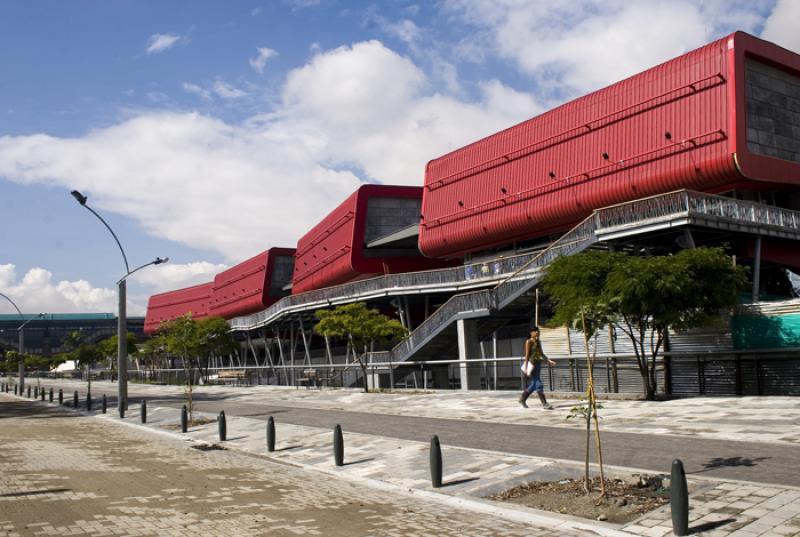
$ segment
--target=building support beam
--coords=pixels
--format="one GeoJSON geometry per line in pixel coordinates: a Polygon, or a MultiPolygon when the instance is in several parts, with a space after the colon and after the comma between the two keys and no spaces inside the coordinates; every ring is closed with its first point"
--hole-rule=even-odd
{"type": "Polygon", "coordinates": [[[761,250],[762,240],[761,236],[757,236],[755,240],[755,247],[753,265],[752,292],[752,302],[758,302],[760,293],[760,283],[761,261],[761,250]]]}
{"type": "Polygon", "coordinates": [[[480,369],[477,367],[470,367],[467,360],[480,358],[480,348],[477,327],[477,321],[472,319],[458,319],[457,324],[459,361],[461,390],[476,389],[480,389],[480,369]]]}

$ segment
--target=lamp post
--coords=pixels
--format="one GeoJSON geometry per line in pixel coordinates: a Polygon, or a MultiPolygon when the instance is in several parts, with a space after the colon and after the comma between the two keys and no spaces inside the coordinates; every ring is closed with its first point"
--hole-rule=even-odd
{"type": "Polygon", "coordinates": [[[13,300],[3,293],[0,293],[0,297],[4,298],[12,305],[19,315],[21,320],[23,321],[17,329],[18,335],[18,352],[19,356],[18,373],[18,381],[20,393],[24,387],[24,376],[25,372],[24,357],[24,327],[30,322],[36,318],[40,318],[44,316],[41,312],[37,317],[26,320],[20,309],[13,300]]]}
{"type": "Polygon", "coordinates": [[[132,274],[148,266],[161,264],[167,262],[169,258],[162,258],[158,257],[154,260],[131,270],[125,253],[119,240],[113,230],[103,218],[87,204],[88,198],[75,189],[70,193],[78,202],[100,220],[111,234],[119,248],[124,261],[126,273],[117,283],[118,289],[118,328],[117,332],[118,340],[118,409],[121,416],[123,411],[127,409],[127,327],[126,304],[126,280],[132,274]]]}

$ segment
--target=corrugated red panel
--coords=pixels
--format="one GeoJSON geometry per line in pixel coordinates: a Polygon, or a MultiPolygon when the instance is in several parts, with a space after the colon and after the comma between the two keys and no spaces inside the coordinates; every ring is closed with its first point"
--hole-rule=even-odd
{"type": "Polygon", "coordinates": [[[744,59],[751,56],[797,71],[800,67],[797,54],[739,32],[613,85],[570,102],[551,111],[431,161],[426,168],[419,247],[429,257],[450,257],[539,236],[572,226],[596,208],[683,188],[707,191],[722,191],[744,181],[800,182],[799,164],[747,152],[745,140],[744,59]]]}
{"type": "Polygon", "coordinates": [[[211,282],[176,290],[151,296],[149,300],[145,320],[144,330],[146,334],[154,334],[162,323],[179,317],[190,312],[195,320],[209,315],[211,299],[213,288],[213,282],[211,282]]]}
{"type": "MultiPolygon", "coordinates": [[[[444,266],[442,261],[418,257],[368,257],[364,255],[365,236],[368,206],[371,199],[382,198],[419,200],[422,195],[422,187],[375,185],[363,185],[299,240],[297,246],[292,287],[293,294],[338,284],[377,274],[404,272],[437,268],[444,266]]],[[[415,212],[415,222],[419,218],[415,212]]]]}
{"type": "MultiPolygon", "coordinates": [[[[281,291],[280,287],[289,281],[281,282],[274,281],[276,268],[281,258],[288,258],[292,263],[295,250],[288,248],[271,248],[216,275],[214,279],[210,310],[210,314],[227,318],[231,318],[256,312],[267,307],[286,294],[281,291]]],[[[291,271],[286,275],[291,279],[291,271]]]]}

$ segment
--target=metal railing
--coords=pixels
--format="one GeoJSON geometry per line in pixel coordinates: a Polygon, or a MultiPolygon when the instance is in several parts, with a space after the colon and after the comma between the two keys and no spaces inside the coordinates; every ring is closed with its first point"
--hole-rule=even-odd
{"type": "Polygon", "coordinates": [[[710,194],[685,190],[673,192],[615,205],[601,209],[595,212],[598,230],[615,229],[683,216],[690,217],[694,216],[756,226],[768,226],[787,231],[800,233],[800,212],[782,208],[710,194]]]}
{"type": "Polygon", "coordinates": [[[349,302],[394,294],[429,291],[456,291],[470,288],[491,286],[507,275],[517,270],[538,254],[538,252],[529,252],[521,254],[501,257],[451,268],[426,271],[392,274],[306,292],[285,297],[263,311],[251,315],[239,317],[229,320],[233,330],[247,330],[266,325],[285,314],[317,307],[327,307],[333,304],[349,302]]]}
{"type": "Polygon", "coordinates": [[[493,289],[455,295],[433,313],[391,351],[391,360],[397,362],[407,360],[416,351],[456,319],[469,317],[480,313],[487,315],[493,310],[501,309],[537,283],[543,274],[543,269],[558,257],[575,253],[583,250],[595,242],[595,216],[591,215],[544,250],[537,254],[498,284],[493,289]]]}
{"type": "Polygon", "coordinates": [[[234,330],[246,330],[265,325],[288,313],[393,294],[421,293],[435,291],[460,291],[494,284],[494,288],[455,294],[386,355],[388,361],[401,362],[411,357],[415,352],[457,319],[487,315],[505,307],[539,282],[547,266],[559,257],[581,252],[597,241],[598,232],[635,226],[682,217],[702,217],[707,219],[779,229],[784,232],[800,233],[800,212],[699,192],[681,190],[598,209],[544,250],[489,260],[446,269],[388,275],[285,297],[266,310],[250,316],[233,319],[230,324],[234,330]]]}
{"type": "Polygon", "coordinates": [[[490,290],[455,295],[423,322],[406,338],[393,348],[389,357],[392,362],[403,362],[456,319],[489,314],[493,310],[501,310],[539,282],[544,274],[544,269],[560,256],[577,254],[597,242],[597,231],[606,228],[615,228],[664,219],[671,219],[682,216],[700,216],[759,226],[773,226],[800,231],[800,212],[703,193],[681,190],[608,207],[596,211],[526,263],[490,290]]]}

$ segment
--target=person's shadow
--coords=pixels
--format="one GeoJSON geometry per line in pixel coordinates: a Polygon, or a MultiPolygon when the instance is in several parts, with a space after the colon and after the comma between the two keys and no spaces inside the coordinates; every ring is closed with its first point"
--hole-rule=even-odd
{"type": "Polygon", "coordinates": [[[693,474],[700,473],[723,467],[752,467],[756,466],[758,462],[769,459],[769,457],[759,457],[751,458],[738,456],[725,458],[721,457],[716,457],[703,464],[704,469],[693,472],[687,472],[693,474]]]}

